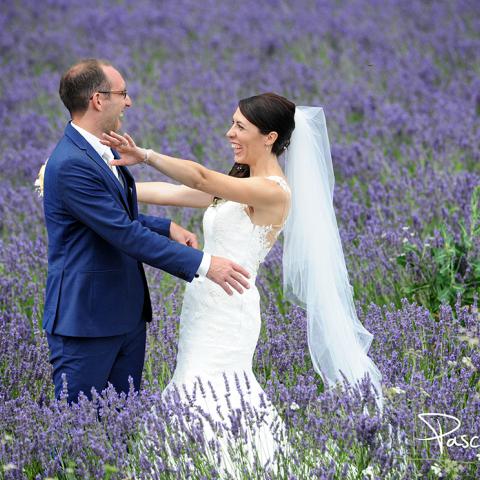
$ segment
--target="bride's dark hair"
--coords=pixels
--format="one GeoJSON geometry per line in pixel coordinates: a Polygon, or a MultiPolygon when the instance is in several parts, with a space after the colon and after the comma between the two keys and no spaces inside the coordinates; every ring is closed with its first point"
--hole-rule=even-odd
{"type": "Polygon", "coordinates": [[[278,137],[272,147],[272,153],[277,156],[281,155],[288,146],[290,142],[290,138],[295,126],[294,116],[295,114],[295,104],[287,99],[277,94],[269,92],[239,100],[239,108],[241,112],[247,119],[259,129],[262,135],[266,135],[273,131],[277,132],[278,137]]]}
{"type": "MultiPolygon", "coordinates": [[[[295,127],[294,114],[295,116],[295,104],[284,97],[274,93],[269,92],[245,98],[240,100],[238,105],[241,112],[248,120],[258,128],[262,135],[266,135],[273,131],[277,132],[278,136],[272,147],[272,153],[279,157],[289,145],[291,135],[295,127]]],[[[243,178],[250,176],[250,169],[248,165],[244,164],[235,163],[228,175],[243,178]]]]}
{"type": "MultiPolygon", "coordinates": [[[[238,105],[241,112],[247,120],[256,126],[262,135],[266,135],[273,131],[277,132],[278,136],[272,147],[272,153],[277,156],[281,155],[288,146],[290,142],[290,138],[295,126],[294,116],[296,107],[294,103],[283,97],[274,93],[269,92],[253,96],[240,100],[238,105]]],[[[227,175],[239,178],[246,178],[250,176],[250,168],[248,164],[235,163],[227,175]]],[[[213,204],[217,204],[219,197],[215,197],[213,204]]]]}

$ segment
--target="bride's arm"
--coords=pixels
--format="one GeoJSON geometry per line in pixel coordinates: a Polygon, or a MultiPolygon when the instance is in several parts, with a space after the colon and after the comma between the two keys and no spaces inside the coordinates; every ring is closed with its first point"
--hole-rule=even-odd
{"type": "Polygon", "coordinates": [[[110,161],[111,165],[134,165],[143,161],[169,177],[191,188],[211,195],[256,207],[263,207],[285,202],[286,193],[275,182],[260,177],[238,178],[226,175],[209,169],[193,161],[180,159],[137,147],[131,137],[126,134],[122,136],[112,132],[110,136],[104,133],[102,143],[116,149],[123,157],[119,160],[110,161]]]}
{"type": "Polygon", "coordinates": [[[213,202],[213,196],[204,192],[190,188],[184,185],[176,185],[165,182],[141,182],[136,183],[137,197],[138,201],[144,203],[171,206],[189,207],[198,208],[206,208],[213,202]]]}

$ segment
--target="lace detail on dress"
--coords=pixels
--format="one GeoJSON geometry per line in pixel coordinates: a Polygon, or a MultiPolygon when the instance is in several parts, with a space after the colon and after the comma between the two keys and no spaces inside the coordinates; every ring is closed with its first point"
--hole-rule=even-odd
{"type": "MultiPolygon", "coordinates": [[[[223,256],[231,259],[247,268],[251,274],[256,275],[259,266],[266,256],[278,237],[286,221],[288,205],[283,220],[280,225],[262,225],[254,224],[246,210],[249,206],[228,200],[209,207],[206,211],[203,220],[203,226],[205,241],[204,250],[213,255],[223,256]]],[[[283,188],[286,192],[291,193],[288,185],[284,178],[277,176],[266,176],[283,188]]]]}
{"type": "MultiPolygon", "coordinates": [[[[252,224],[256,226],[259,234],[258,240],[268,252],[273,245],[277,239],[285,223],[288,214],[285,212],[283,216],[282,222],[278,225],[257,225],[252,222],[252,224]]],[[[285,190],[290,196],[291,192],[286,180],[282,177],[278,176],[269,176],[265,177],[272,180],[285,190]]],[[[286,209],[288,212],[288,207],[286,209]]]]}

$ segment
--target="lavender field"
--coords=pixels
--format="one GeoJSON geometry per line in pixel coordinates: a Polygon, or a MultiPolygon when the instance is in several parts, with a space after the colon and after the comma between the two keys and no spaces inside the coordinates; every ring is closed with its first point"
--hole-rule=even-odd
{"type": "MultiPolygon", "coordinates": [[[[170,420],[169,408],[162,406],[159,398],[174,369],[184,283],[147,266],[154,316],[149,332],[142,392],[125,397],[108,390],[69,408],[65,400],[55,401],[46,338],[41,328],[47,264],[47,240],[41,201],[33,186],[38,171],[60,137],[69,117],[58,96],[59,75],[78,58],[98,57],[110,60],[124,75],[134,105],[126,111],[124,127],[140,145],[201,162],[211,168],[227,172],[234,158],[224,135],[240,98],[271,90],[301,105],[323,105],[328,123],[336,181],[334,202],[359,316],[375,337],[369,353],[383,374],[384,412],[379,416],[366,383],[359,389],[326,391],[311,364],[307,346],[305,313],[282,296],[281,240],[269,254],[257,281],[262,295],[263,327],[254,360],[254,373],[285,421],[291,450],[276,474],[240,464],[238,478],[305,479],[480,479],[480,318],[477,299],[480,285],[480,3],[476,0],[357,0],[175,1],[21,0],[1,3],[0,16],[0,226],[0,479],[34,479],[221,478],[201,439],[201,428],[188,435],[170,420]],[[151,452],[141,449],[145,425],[149,424],[151,452]]],[[[202,211],[143,205],[142,211],[171,218],[201,236],[202,211]]],[[[160,179],[159,173],[133,166],[132,172],[138,180],[160,179]]]]}

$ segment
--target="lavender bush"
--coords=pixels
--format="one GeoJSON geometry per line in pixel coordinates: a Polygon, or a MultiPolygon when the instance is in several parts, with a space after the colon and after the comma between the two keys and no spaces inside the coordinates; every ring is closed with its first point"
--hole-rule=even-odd
{"type": "MultiPolygon", "coordinates": [[[[118,396],[111,388],[71,407],[54,399],[47,345],[41,326],[46,269],[46,238],[41,201],[32,187],[36,174],[59,138],[68,119],[57,93],[60,73],[78,58],[94,56],[111,60],[124,74],[134,105],[126,113],[126,129],[139,144],[201,162],[225,172],[233,161],[224,136],[239,98],[265,91],[277,91],[300,105],[323,105],[328,122],[336,179],[335,206],[360,320],[375,336],[370,352],[384,376],[385,412],[379,416],[367,381],[359,387],[325,391],[307,353],[305,313],[283,297],[281,277],[281,242],[274,246],[257,279],[262,295],[263,326],[254,361],[255,374],[285,421],[287,448],[279,458],[277,473],[238,461],[238,478],[330,479],[479,478],[480,361],[478,295],[480,280],[480,129],[480,5],[474,0],[444,2],[383,0],[343,2],[326,0],[215,2],[139,0],[134,4],[123,1],[26,0],[3,3],[0,13],[0,122],[3,130],[0,139],[0,330],[0,479],[32,479],[219,478],[218,445],[205,443],[201,433],[208,419],[177,404],[161,404],[160,394],[173,372],[183,284],[159,271],[147,267],[155,317],[150,327],[142,392],[118,396]],[[433,435],[424,420],[445,433],[457,426],[454,416],[462,425],[440,440],[419,440],[433,435]],[[190,422],[178,423],[172,418],[188,418],[190,422]]],[[[169,216],[200,234],[201,212],[167,207],[142,207],[146,213],[169,216]]],[[[241,418],[249,417],[247,405],[224,426],[242,440],[241,418]]],[[[133,172],[138,180],[159,179],[160,175],[134,166],[133,172]]]]}

